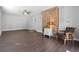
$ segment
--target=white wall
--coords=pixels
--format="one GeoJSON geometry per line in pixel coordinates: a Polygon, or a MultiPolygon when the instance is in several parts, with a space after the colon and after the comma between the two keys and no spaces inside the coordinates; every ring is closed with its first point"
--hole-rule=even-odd
{"type": "Polygon", "coordinates": [[[76,25],[76,31],[75,35],[78,40],[79,38],[79,6],[75,6],[73,7],[74,17],[74,22],[73,20],[75,27],[76,25]]]}
{"type": "Polygon", "coordinates": [[[30,20],[32,18],[27,15],[23,15],[11,14],[3,13],[2,28],[2,30],[5,31],[15,30],[24,29],[29,29],[29,24],[30,24],[28,20],[30,20]]]}
{"type": "Polygon", "coordinates": [[[59,28],[61,29],[65,29],[66,26],[70,26],[73,27],[71,26],[75,27],[74,22],[74,18],[75,20],[73,8],[72,6],[68,6],[62,7],[64,6],[60,7],[59,12],[60,16],[59,14],[59,22],[60,22],[59,26],[60,24],[59,28]],[[63,24],[63,25],[62,26],[62,24],[63,24]]]}
{"type": "Polygon", "coordinates": [[[78,24],[79,20],[79,7],[74,7],[76,6],[72,7],[74,6],[60,6],[59,9],[59,16],[60,14],[59,19],[59,29],[65,29],[67,26],[76,27],[76,31],[75,33],[76,35],[75,34],[76,38],[78,38],[79,40],[79,22],[78,24]]]}
{"type": "Polygon", "coordinates": [[[8,13],[3,13],[2,27],[2,30],[5,31],[18,30],[22,29],[35,30],[38,32],[42,32],[42,22],[41,13],[40,13],[36,15],[31,16],[33,15],[20,15],[8,13]]]}

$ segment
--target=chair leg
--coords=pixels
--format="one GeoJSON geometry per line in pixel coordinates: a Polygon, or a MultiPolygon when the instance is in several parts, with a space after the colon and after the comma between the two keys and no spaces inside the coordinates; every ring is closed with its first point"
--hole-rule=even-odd
{"type": "Polygon", "coordinates": [[[64,45],[66,45],[66,40],[64,40],[64,45]]]}

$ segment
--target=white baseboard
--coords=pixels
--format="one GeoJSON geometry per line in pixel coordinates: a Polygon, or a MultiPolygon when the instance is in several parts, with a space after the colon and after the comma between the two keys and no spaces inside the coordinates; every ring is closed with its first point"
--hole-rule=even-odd
{"type": "MultiPolygon", "coordinates": [[[[16,30],[20,30],[25,29],[30,30],[32,29],[22,28],[12,29],[14,28],[10,29],[2,29],[2,31],[11,31],[16,30]]],[[[43,32],[40,30],[34,30],[41,33],[43,32]]]]}
{"type": "Polygon", "coordinates": [[[2,29],[2,31],[9,31],[18,30],[27,29],[25,28],[19,28],[15,29],[11,28],[13,29],[2,29]]]}

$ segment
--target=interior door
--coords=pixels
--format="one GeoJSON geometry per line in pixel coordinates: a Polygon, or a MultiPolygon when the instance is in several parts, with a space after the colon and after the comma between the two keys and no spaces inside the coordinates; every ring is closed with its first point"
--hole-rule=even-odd
{"type": "Polygon", "coordinates": [[[41,14],[37,14],[39,15],[35,15],[33,19],[33,23],[32,27],[34,31],[41,32],[42,32],[42,19],[41,14]]]}

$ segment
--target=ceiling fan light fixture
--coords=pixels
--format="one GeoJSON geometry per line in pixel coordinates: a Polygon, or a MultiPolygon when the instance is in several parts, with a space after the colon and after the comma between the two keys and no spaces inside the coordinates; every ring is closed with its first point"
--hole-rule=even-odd
{"type": "Polygon", "coordinates": [[[24,15],[29,14],[32,12],[30,11],[24,10],[24,15]]]}

